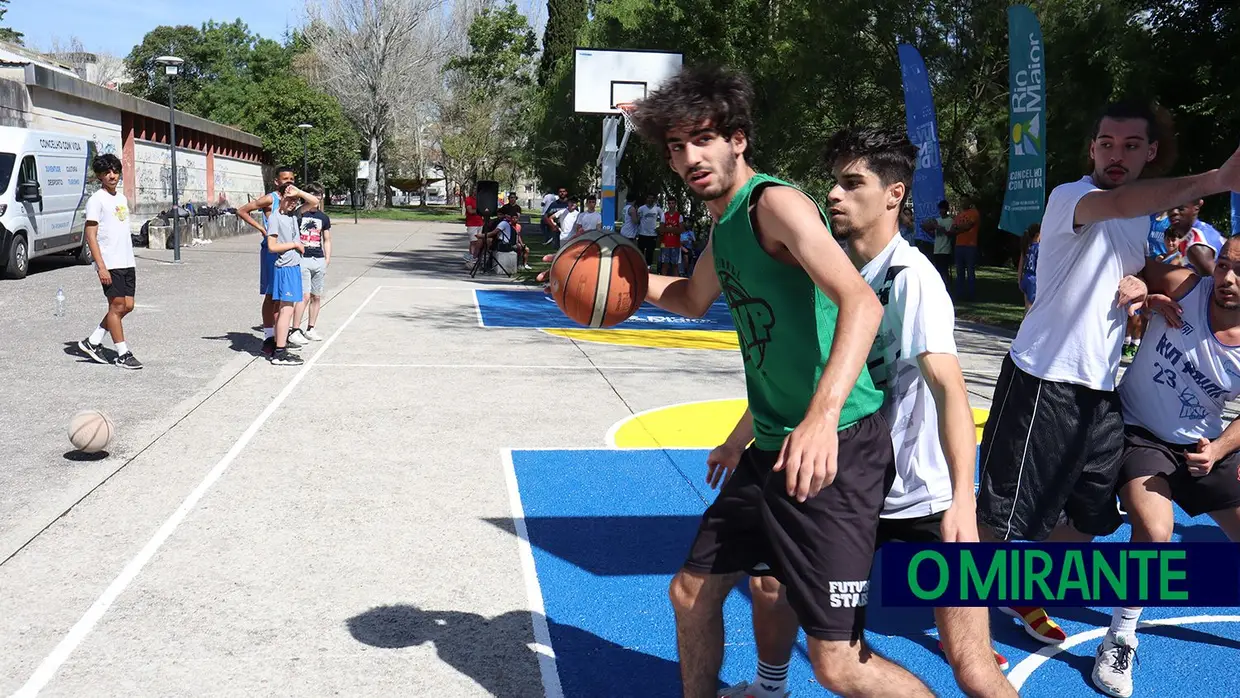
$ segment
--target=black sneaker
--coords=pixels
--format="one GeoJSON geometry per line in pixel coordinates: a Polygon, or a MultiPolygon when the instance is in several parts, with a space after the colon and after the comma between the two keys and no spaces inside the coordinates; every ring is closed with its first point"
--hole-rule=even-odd
{"type": "Polygon", "coordinates": [[[109,362],[102,355],[103,348],[102,344],[92,344],[88,338],[81,340],[78,344],[78,348],[85,354],[95,362],[105,364],[109,362]]]}
{"type": "Polygon", "coordinates": [[[273,355],[271,361],[272,365],[281,365],[294,366],[301,365],[305,362],[298,356],[290,352],[286,349],[277,349],[273,355]]]}
{"type": "Polygon", "coordinates": [[[276,345],[273,337],[269,337],[264,340],[261,351],[263,355],[269,358],[272,357],[276,349],[276,345]]]}
{"type": "Polygon", "coordinates": [[[143,368],[143,364],[137,360],[131,352],[126,352],[125,354],[117,357],[114,362],[116,365],[126,369],[137,370],[143,368]]]}

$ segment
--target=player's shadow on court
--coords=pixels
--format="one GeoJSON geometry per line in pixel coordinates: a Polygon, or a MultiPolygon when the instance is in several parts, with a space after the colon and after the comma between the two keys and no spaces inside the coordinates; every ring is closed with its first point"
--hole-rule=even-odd
{"type": "MultiPolygon", "coordinates": [[[[538,655],[528,645],[534,639],[531,613],[523,611],[512,611],[490,619],[475,613],[427,610],[411,605],[378,606],[347,621],[351,635],[360,642],[378,648],[403,648],[433,642],[440,659],[496,696],[532,695],[540,692],[537,665],[538,655]],[[522,672],[515,669],[522,666],[530,667],[532,671],[522,672]]],[[[620,646],[581,629],[547,620],[564,694],[590,696],[616,695],[617,688],[622,686],[626,695],[665,695],[679,685],[679,666],[673,662],[620,646]]]]}
{"type": "Polygon", "coordinates": [[[254,356],[261,356],[262,350],[263,339],[251,333],[243,332],[228,332],[220,336],[210,336],[202,337],[202,339],[216,341],[228,341],[230,344],[229,348],[233,351],[240,353],[245,353],[254,356]]]}
{"type": "MultiPolygon", "coordinates": [[[[657,516],[526,517],[525,524],[531,544],[596,576],[673,575],[681,568],[699,526],[700,516],[657,516]]],[[[487,518],[488,523],[516,535],[511,518],[487,518]]]]}

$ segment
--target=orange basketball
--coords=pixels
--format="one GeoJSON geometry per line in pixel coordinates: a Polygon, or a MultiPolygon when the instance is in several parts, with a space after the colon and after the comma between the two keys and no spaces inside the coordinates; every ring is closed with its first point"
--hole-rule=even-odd
{"type": "Polygon", "coordinates": [[[557,253],[552,263],[549,276],[551,295],[564,314],[581,325],[591,327],[612,327],[631,317],[643,303],[647,292],[649,275],[642,253],[634,244],[622,236],[603,231],[583,235],[573,239],[557,253]]]}

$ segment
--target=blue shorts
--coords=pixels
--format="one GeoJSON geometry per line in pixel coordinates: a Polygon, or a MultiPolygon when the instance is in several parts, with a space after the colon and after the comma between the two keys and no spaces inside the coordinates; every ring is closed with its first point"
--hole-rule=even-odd
{"type": "Polygon", "coordinates": [[[270,286],[272,299],[281,302],[299,302],[303,300],[303,290],[301,269],[299,265],[281,267],[274,267],[270,286]]]}
{"type": "Polygon", "coordinates": [[[1036,295],[1036,277],[1026,276],[1022,276],[1019,281],[1019,287],[1025,296],[1029,303],[1033,303],[1036,295]]]}
{"type": "Polygon", "coordinates": [[[264,237],[260,245],[260,294],[266,296],[272,296],[272,279],[278,255],[269,251],[268,244],[268,238],[264,237]]]}

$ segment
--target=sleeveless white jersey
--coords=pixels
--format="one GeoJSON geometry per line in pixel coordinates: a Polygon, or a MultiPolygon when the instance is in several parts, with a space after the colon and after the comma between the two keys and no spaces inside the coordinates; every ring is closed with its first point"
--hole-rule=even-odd
{"type": "Polygon", "coordinates": [[[1158,313],[1150,321],[1139,351],[1125,374],[1119,389],[1125,423],[1145,429],[1166,443],[1193,444],[1201,437],[1213,440],[1220,436],[1224,428],[1222,415],[1225,403],[1240,395],[1240,346],[1229,346],[1217,341],[1209,322],[1209,309],[1212,302],[1213,280],[1207,277],[1202,279],[1181,299],[1183,327],[1179,330],[1170,327],[1158,313]]]}

